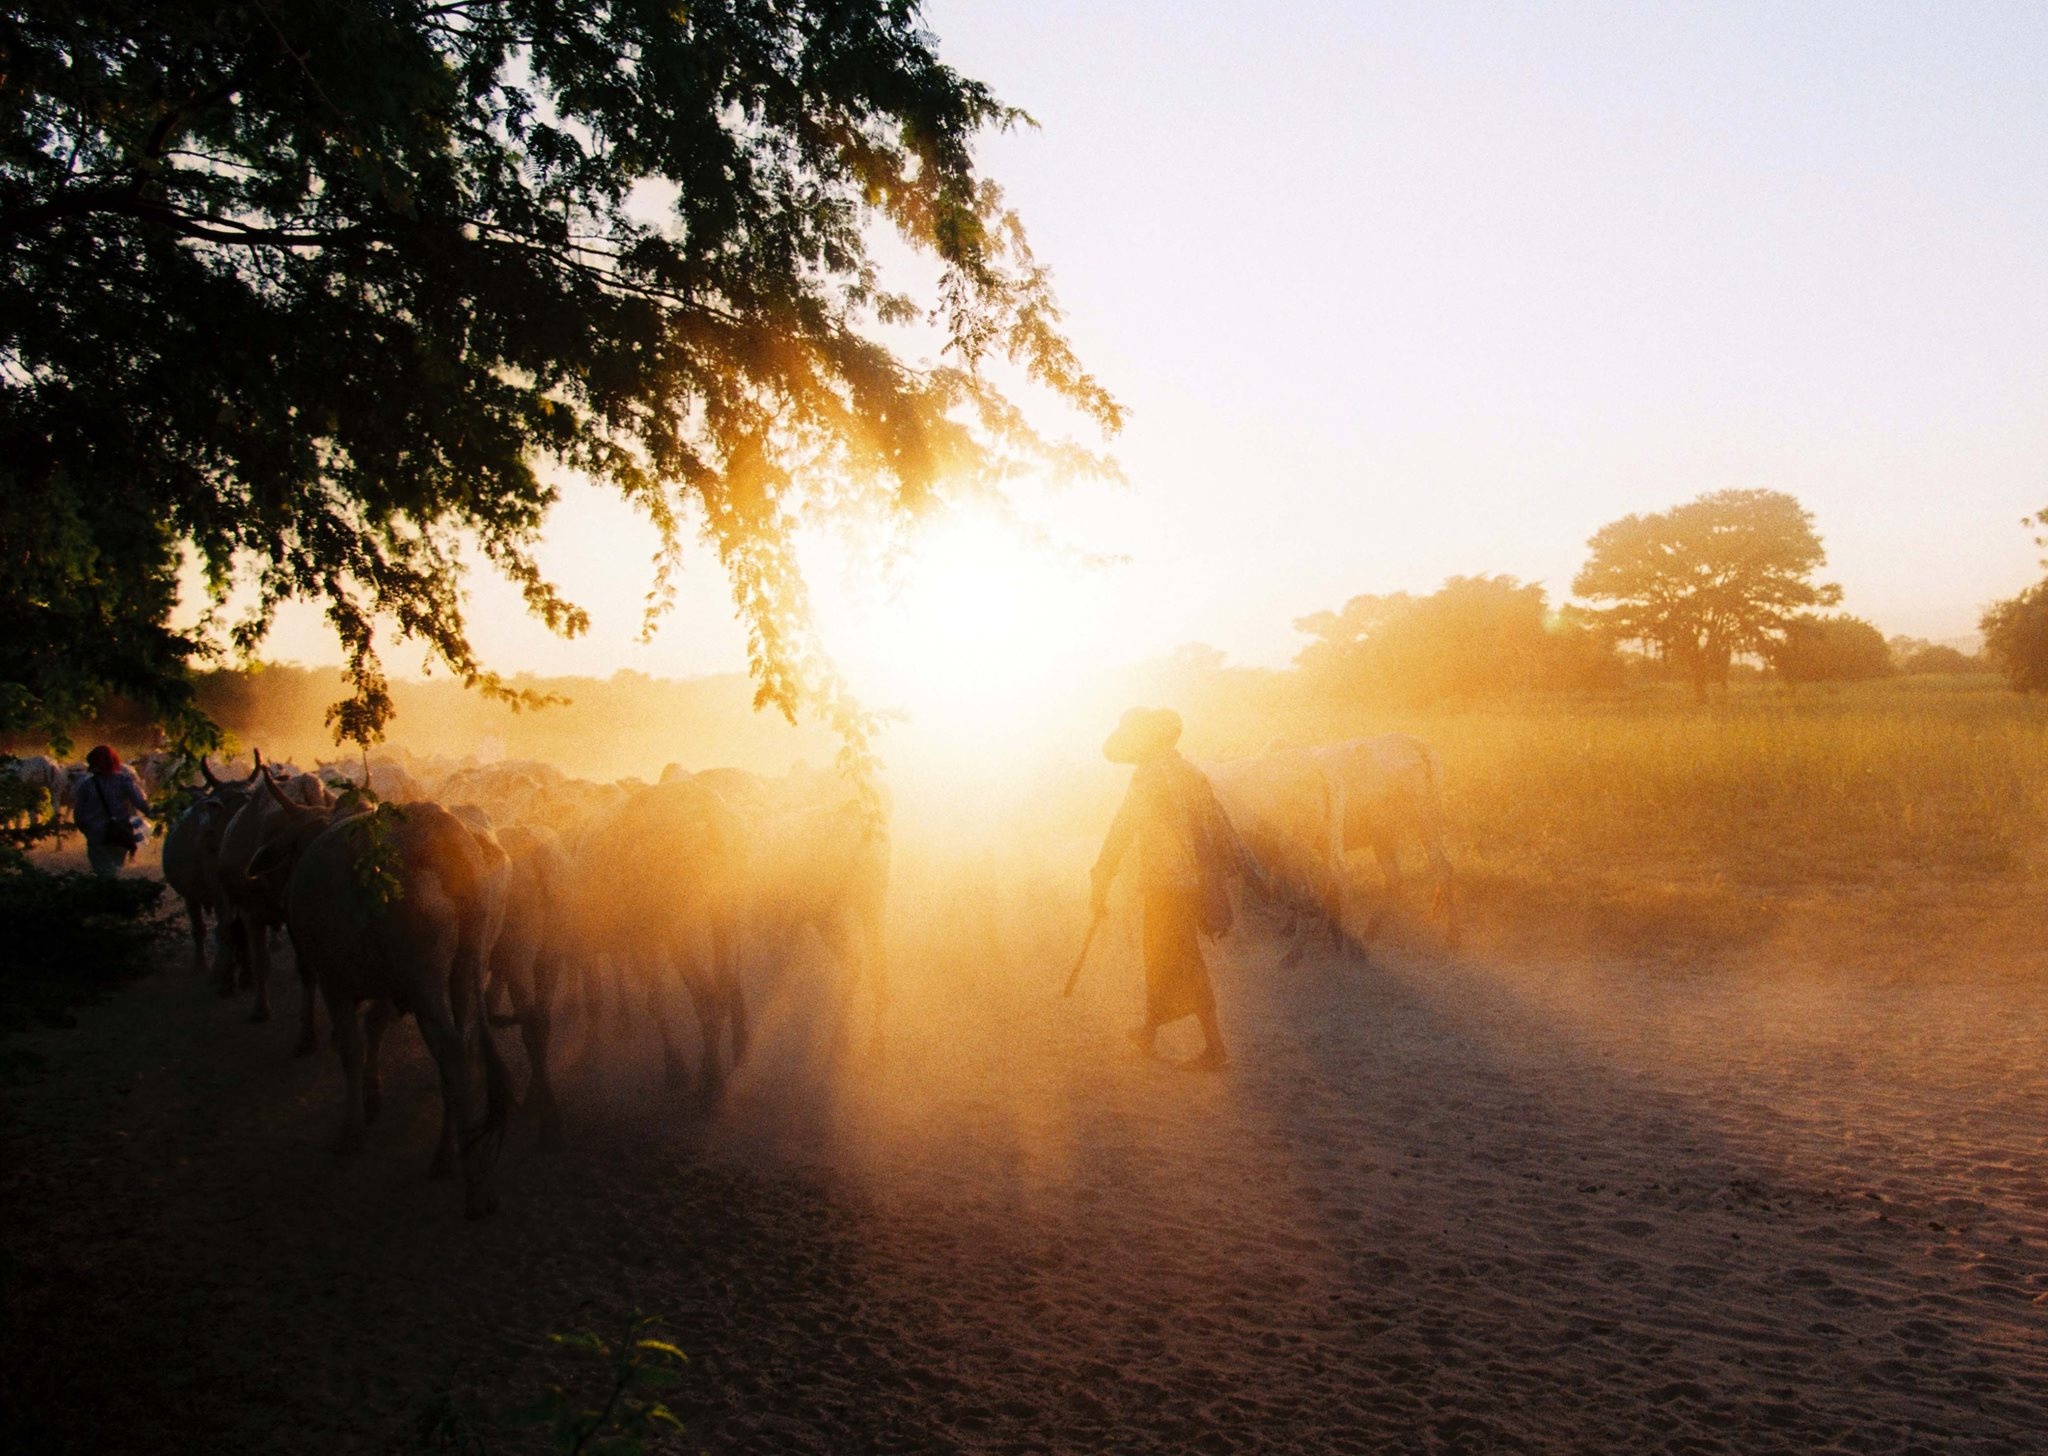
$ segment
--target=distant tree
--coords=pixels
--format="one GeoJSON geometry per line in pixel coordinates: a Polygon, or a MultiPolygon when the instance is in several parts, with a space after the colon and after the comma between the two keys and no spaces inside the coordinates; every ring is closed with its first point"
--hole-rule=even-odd
{"type": "Polygon", "coordinates": [[[1628,516],[1604,527],[1590,539],[1591,557],[1573,582],[1576,595],[1601,604],[1592,614],[1616,640],[1640,642],[1654,649],[1689,679],[1698,701],[1705,701],[1709,685],[1725,686],[1737,655],[1770,655],[1799,611],[1840,600],[1840,587],[1811,581],[1826,558],[1809,513],[1787,494],[1766,490],[1730,490],[1711,493],[1664,512],[1628,516]]]}
{"type": "Polygon", "coordinates": [[[1902,635],[1889,638],[1887,644],[1897,671],[1905,675],[1948,675],[1982,673],[1988,670],[1982,660],[1953,646],[1902,635]]]}
{"type": "Polygon", "coordinates": [[[1103,469],[1096,456],[1038,434],[982,367],[996,358],[1114,432],[1120,409],[1069,350],[1045,271],[970,151],[977,134],[1027,119],[945,65],[906,0],[621,0],[571,6],[544,0],[155,0],[145,5],[39,0],[0,8],[0,727],[58,728],[116,691],[196,727],[189,664],[217,635],[170,629],[182,555],[196,559],[216,606],[239,581],[253,589],[254,610],[221,630],[246,652],[287,598],[321,601],[346,651],[353,693],[334,718],[341,734],[375,738],[390,710],[378,642],[414,640],[469,685],[519,700],[472,652],[462,610],[462,558],[476,554],[519,586],[530,611],[565,636],[585,630],[586,615],[547,581],[534,553],[561,467],[619,489],[659,530],[647,626],[667,607],[684,542],[700,534],[717,554],[746,628],[759,701],[791,712],[806,691],[829,695],[790,538],[798,514],[826,507],[903,522],[949,498],[994,493],[1022,467],[1103,469]],[[935,279],[922,299],[887,290],[870,243],[881,226],[930,261],[935,279]],[[928,334],[940,363],[909,362],[928,334]]]}
{"type": "MultiPolygon", "coordinates": [[[[2044,580],[2014,597],[1994,604],[1984,612],[1979,625],[1984,639],[1983,657],[2006,677],[2014,688],[2026,692],[2048,691],[2048,580],[2044,580]]],[[[2035,546],[2048,548],[2048,509],[2024,519],[2022,524],[2036,529],[2035,546]]]]}
{"type": "Polygon", "coordinates": [[[1540,584],[1524,584],[1510,576],[1453,577],[1436,593],[1420,598],[1405,594],[1355,596],[1337,612],[1318,612],[1297,620],[1294,626],[1315,639],[1296,658],[1310,685],[1334,697],[1412,706],[1533,689],[1605,686],[1618,680],[1620,669],[1610,645],[1594,639],[1576,619],[1550,613],[1540,584]]]}
{"type": "Polygon", "coordinates": [[[1846,614],[1827,616],[1804,614],[1785,623],[1782,638],[1770,652],[1770,663],[1784,681],[1795,683],[1858,681],[1888,676],[1896,670],[1890,648],[1881,632],[1869,622],[1846,614]]]}
{"type": "Polygon", "coordinates": [[[2028,692],[2048,691],[2048,581],[2044,581],[2012,598],[1994,604],[1983,615],[1980,625],[1984,638],[1984,655],[2017,690],[2028,692]]]}

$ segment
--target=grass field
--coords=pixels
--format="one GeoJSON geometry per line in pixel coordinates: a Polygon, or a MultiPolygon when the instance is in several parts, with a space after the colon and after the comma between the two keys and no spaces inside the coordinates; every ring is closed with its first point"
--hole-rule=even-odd
{"type": "Polygon", "coordinates": [[[1751,945],[1798,922],[1845,935],[1940,937],[1962,924],[2017,913],[2048,861],[2048,702],[2009,691],[1997,678],[1906,678],[1827,689],[1748,688],[1700,709],[1680,694],[1637,691],[1607,700],[1563,699],[1403,717],[1375,725],[1416,733],[1435,747],[1443,766],[1451,844],[1475,918],[1503,935],[1582,936],[1634,953],[1751,945]]]}

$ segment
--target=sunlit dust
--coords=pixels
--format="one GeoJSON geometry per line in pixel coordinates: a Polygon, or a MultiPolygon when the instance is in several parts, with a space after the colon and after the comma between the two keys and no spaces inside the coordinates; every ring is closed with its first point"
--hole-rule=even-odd
{"type": "Polygon", "coordinates": [[[901,714],[912,738],[971,737],[978,746],[1018,746],[1041,736],[1068,708],[1080,676],[1112,659],[1102,628],[1107,572],[1035,539],[1016,525],[987,515],[957,514],[921,532],[883,586],[854,579],[817,601],[821,633],[857,694],[871,707],[901,714]]]}

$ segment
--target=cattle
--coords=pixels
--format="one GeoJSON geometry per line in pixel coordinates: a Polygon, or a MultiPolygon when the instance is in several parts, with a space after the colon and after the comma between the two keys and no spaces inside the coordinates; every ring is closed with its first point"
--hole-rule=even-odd
{"type": "Polygon", "coordinates": [[[514,825],[496,831],[496,837],[508,860],[508,888],[504,921],[487,965],[486,1004],[502,994],[511,1008],[511,1021],[518,1026],[528,1058],[530,1077],[525,1103],[546,1142],[560,1141],[560,1117],[549,1074],[548,1055],[558,995],[570,953],[569,918],[572,866],[554,832],[542,826],[514,825]]]}
{"type": "Polygon", "coordinates": [[[1270,892],[1288,911],[1290,927],[1302,912],[1318,917],[1332,937],[1341,941],[1345,884],[1343,856],[1332,853],[1333,791],[1323,766],[1307,748],[1286,747],[1239,759],[1201,765],[1229,819],[1263,872],[1270,892]]]}
{"type": "Polygon", "coordinates": [[[1440,768],[1432,750],[1423,741],[1406,734],[1390,733],[1351,739],[1312,750],[1332,787],[1332,810],[1337,854],[1369,846],[1378,862],[1390,897],[1398,898],[1401,892],[1400,850],[1404,840],[1418,841],[1430,868],[1432,915],[1443,921],[1445,938],[1455,946],[1457,935],[1454,876],[1445,850],[1440,768]]]}
{"type": "Polygon", "coordinates": [[[853,988],[866,981],[871,1001],[871,1049],[881,1053],[889,994],[885,942],[885,922],[891,863],[888,801],[879,791],[864,795],[837,775],[796,771],[780,781],[755,780],[750,784],[729,779],[737,770],[715,770],[696,778],[726,783],[720,790],[744,810],[751,835],[745,902],[749,940],[768,950],[786,946],[806,929],[816,934],[853,988]]]}
{"type": "Polygon", "coordinates": [[[1224,807],[1279,897],[1293,909],[1313,912],[1341,941],[1346,901],[1353,882],[1347,856],[1352,850],[1372,849],[1391,899],[1401,894],[1400,850],[1405,841],[1419,841],[1431,869],[1433,915],[1443,920],[1447,941],[1456,942],[1453,874],[1444,847],[1439,771],[1433,752],[1419,740],[1404,734],[1383,734],[1313,748],[1281,746],[1251,757],[1204,766],[1224,807]]]}
{"type": "Polygon", "coordinates": [[[159,749],[139,753],[128,765],[148,798],[154,801],[168,788],[172,786],[187,761],[184,755],[173,751],[159,749]]]}
{"type": "MultiPolygon", "coordinates": [[[[270,933],[285,927],[285,877],[282,872],[255,874],[249,864],[268,843],[300,836],[316,825],[326,825],[332,803],[318,779],[303,773],[280,780],[270,773],[257,753],[254,777],[265,793],[250,793],[211,842],[207,856],[207,883],[223,938],[256,988],[256,1004],[249,1016],[253,1023],[270,1021],[270,933]]],[[[305,987],[296,1055],[309,1055],[315,1045],[313,994],[302,957],[298,975],[305,987]]],[[[222,981],[222,995],[233,992],[232,981],[222,981]]]]}
{"type": "Polygon", "coordinates": [[[379,802],[406,803],[427,797],[421,783],[405,766],[390,758],[380,755],[367,762],[342,760],[321,761],[316,766],[316,774],[323,783],[331,786],[344,781],[355,789],[367,788],[379,802]]]}
{"type": "Polygon", "coordinates": [[[432,787],[432,798],[444,804],[472,803],[488,806],[494,818],[502,822],[518,822],[530,818],[549,793],[563,783],[566,777],[552,765],[532,760],[517,760],[459,768],[432,787]]]}
{"type": "MultiPolygon", "coordinates": [[[[62,764],[44,755],[36,754],[19,758],[10,765],[8,771],[21,783],[42,790],[47,799],[51,825],[60,822],[62,810],[69,802],[69,774],[62,764]]],[[[32,810],[27,818],[30,824],[36,823],[36,815],[32,810]]]]}
{"type": "Polygon", "coordinates": [[[570,932],[587,976],[595,976],[600,961],[609,962],[628,987],[644,992],[661,1038],[669,1083],[680,1088],[689,1081],[668,1010],[667,983],[673,973],[688,992],[699,1026],[702,1048],[693,1095],[702,1108],[717,1104],[727,1076],[726,1050],[734,1068],[745,1058],[749,1032],[745,1002],[734,966],[747,872],[748,839],[742,819],[720,795],[700,783],[686,780],[640,789],[587,828],[577,846],[569,885],[570,932]]]}
{"type": "Polygon", "coordinates": [[[377,1043],[395,1015],[413,1015],[439,1072],[445,1118],[432,1172],[461,1175],[466,1214],[480,1218],[496,1208],[494,1166],[511,1105],[508,1072],[488,1032],[483,981],[508,909],[509,860],[490,831],[473,829],[439,804],[426,802],[379,808],[338,819],[297,849],[270,851],[251,868],[267,874],[289,863],[285,910],[294,943],[310,966],[328,1010],[346,1084],[340,1150],[357,1150],[381,1106],[377,1043]]]}
{"type": "MultiPolygon", "coordinates": [[[[230,944],[239,945],[246,956],[256,996],[250,1020],[261,1023],[271,1018],[269,932],[286,924],[284,896],[288,866],[279,863],[276,845],[301,841],[327,825],[332,804],[318,780],[304,773],[281,781],[265,771],[259,754],[256,758],[257,778],[265,792],[251,794],[227,823],[214,856],[210,885],[217,914],[229,929],[230,944]],[[263,873],[252,868],[260,851],[266,851],[272,868],[263,873]]],[[[317,1045],[313,989],[303,955],[298,964],[303,988],[301,1034],[294,1054],[310,1054],[317,1045]]]]}
{"type": "Polygon", "coordinates": [[[247,778],[223,780],[215,775],[203,755],[198,762],[206,788],[166,832],[162,853],[163,876],[184,902],[193,935],[196,961],[203,972],[205,915],[215,916],[215,969],[223,996],[233,995],[237,956],[233,928],[222,915],[216,876],[220,847],[227,825],[254,793],[259,771],[253,769],[247,778]]]}

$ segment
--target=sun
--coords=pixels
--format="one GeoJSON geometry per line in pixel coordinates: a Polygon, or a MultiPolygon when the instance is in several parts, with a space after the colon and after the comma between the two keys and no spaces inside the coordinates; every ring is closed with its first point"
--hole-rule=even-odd
{"type": "Polygon", "coordinates": [[[1016,524],[989,515],[961,511],[921,531],[891,590],[848,593],[820,602],[820,624],[827,646],[864,704],[901,715],[914,734],[972,734],[978,741],[1014,743],[1044,727],[1070,702],[1081,676],[1101,665],[1102,571],[1033,538],[1016,524]]]}

